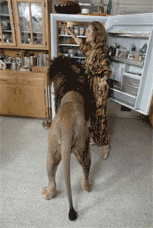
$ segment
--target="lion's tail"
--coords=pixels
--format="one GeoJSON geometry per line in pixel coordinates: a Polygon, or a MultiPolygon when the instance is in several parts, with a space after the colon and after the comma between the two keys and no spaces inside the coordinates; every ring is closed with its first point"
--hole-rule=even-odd
{"type": "Polygon", "coordinates": [[[70,172],[70,168],[71,150],[72,145],[73,137],[72,139],[73,133],[70,125],[67,129],[67,127],[62,127],[61,138],[61,155],[63,167],[64,176],[65,180],[66,188],[69,204],[70,209],[69,212],[69,219],[72,220],[76,220],[77,216],[77,214],[73,207],[72,197],[71,188],[70,172]]]}

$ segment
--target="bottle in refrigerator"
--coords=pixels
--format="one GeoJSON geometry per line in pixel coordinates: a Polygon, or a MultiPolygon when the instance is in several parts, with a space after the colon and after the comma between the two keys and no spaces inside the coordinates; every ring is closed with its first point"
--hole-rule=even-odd
{"type": "Polygon", "coordinates": [[[113,46],[110,46],[108,53],[109,56],[115,56],[116,54],[116,43],[114,43],[113,46]]]}
{"type": "Polygon", "coordinates": [[[146,42],[140,50],[140,55],[139,60],[140,62],[144,62],[146,54],[147,48],[147,44],[146,42]]]}

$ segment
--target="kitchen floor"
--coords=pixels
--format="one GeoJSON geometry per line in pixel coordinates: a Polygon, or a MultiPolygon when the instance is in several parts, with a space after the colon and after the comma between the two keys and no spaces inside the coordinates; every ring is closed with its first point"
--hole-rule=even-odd
{"type": "Polygon", "coordinates": [[[81,191],[81,183],[82,172],[80,167],[73,155],[71,161],[71,182],[74,207],[78,213],[78,218],[75,222],[68,221],[68,203],[63,176],[62,163],[60,163],[57,173],[57,196],[51,200],[47,201],[41,197],[41,188],[48,185],[46,166],[47,144],[48,131],[42,128],[42,120],[37,119],[6,117],[0,116],[1,130],[0,156],[1,166],[1,187],[0,223],[2,228],[71,228],[75,227],[82,228],[143,228],[153,228],[152,220],[153,216],[152,175],[152,128],[146,123],[138,119],[130,118],[108,117],[109,138],[111,146],[111,150],[109,158],[104,161],[101,159],[102,149],[96,146],[91,147],[92,164],[91,166],[90,179],[94,189],[89,193],[81,191]]]}

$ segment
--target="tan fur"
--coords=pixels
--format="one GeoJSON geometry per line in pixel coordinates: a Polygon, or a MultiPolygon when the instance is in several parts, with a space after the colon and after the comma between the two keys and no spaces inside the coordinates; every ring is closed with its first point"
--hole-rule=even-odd
{"type": "Polygon", "coordinates": [[[88,179],[89,175],[91,160],[89,148],[89,137],[90,133],[84,117],[84,103],[83,98],[78,92],[70,91],[62,98],[60,107],[52,123],[48,136],[48,143],[47,166],[47,170],[49,183],[48,186],[42,189],[42,195],[46,200],[53,198],[56,194],[56,187],[55,176],[57,168],[61,160],[63,164],[63,169],[65,181],[69,203],[70,208],[73,208],[72,201],[71,189],[70,180],[70,162],[71,152],[75,155],[82,168],[83,173],[82,184],[82,190],[90,191],[91,186],[88,179]]]}

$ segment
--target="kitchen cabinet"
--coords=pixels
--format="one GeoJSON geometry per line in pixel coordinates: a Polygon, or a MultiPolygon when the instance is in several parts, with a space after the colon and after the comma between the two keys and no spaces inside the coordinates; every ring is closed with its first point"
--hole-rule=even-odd
{"type": "Polygon", "coordinates": [[[39,117],[44,118],[48,117],[48,112],[46,102],[46,92],[44,89],[47,84],[47,73],[25,72],[19,72],[16,70],[3,70],[3,76],[0,76],[0,114],[13,115],[24,116],[35,117],[39,117]]]}
{"type": "Polygon", "coordinates": [[[34,57],[34,61],[35,63],[30,72],[23,72],[19,70],[0,70],[0,114],[26,116],[48,118],[48,112],[46,102],[46,91],[45,86],[47,86],[47,77],[48,71],[47,67],[49,62],[51,49],[50,46],[50,14],[52,10],[52,0],[0,0],[0,53],[5,57],[4,61],[8,62],[7,55],[12,63],[17,58],[22,58],[21,67],[26,67],[26,58],[28,63],[29,56],[34,57]],[[43,67],[36,67],[41,66],[43,67]]]}
{"type": "Polygon", "coordinates": [[[25,1],[19,0],[13,1],[16,14],[15,13],[16,23],[17,21],[16,26],[18,37],[17,41],[19,47],[30,47],[45,48],[46,44],[45,27],[45,18],[44,1],[39,0],[25,1]]]}
{"type": "Polygon", "coordinates": [[[0,104],[0,113],[2,114],[13,115],[17,115],[19,112],[18,102],[17,91],[17,82],[15,77],[0,77],[0,99],[1,97],[0,104]]]}
{"type": "Polygon", "coordinates": [[[26,116],[41,117],[45,117],[46,115],[46,106],[44,90],[44,80],[43,78],[37,79],[39,78],[29,78],[27,79],[19,77],[18,80],[18,91],[19,97],[18,95],[19,107],[19,111],[21,116],[26,116]]]}
{"type": "MultiPolygon", "coordinates": [[[[144,62],[141,62],[136,59],[129,59],[123,56],[112,56],[110,59],[110,65],[112,69],[110,95],[110,100],[127,107],[141,114],[148,115],[151,103],[152,96],[153,92],[153,64],[152,66],[153,58],[153,24],[152,22],[153,18],[153,14],[128,15],[120,16],[109,16],[105,17],[101,16],[77,15],[55,14],[51,14],[51,32],[53,35],[51,41],[51,56],[52,58],[56,57],[59,51],[61,46],[66,46],[66,44],[59,43],[58,24],[63,22],[67,22],[88,23],[94,21],[98,21],[105,24],[105,26],[107,33],[107,43],[109,47],[116,43],[128,50],[130,49],[131,45],[135,44],[137,49],[140,50],[146,42],[147,46],[147,50],[145,54],[145,58],[144,62]]],[[[75,44],[67,44],[67,46],[73,46],[73,49],[75,44]]],[[[52,85],[52,90],[54,93],[54,89],[52,85]]]]}
{"type": "Polygon", "coordinates": [[[48,50],[50,50],[50,31],[49,33],[50,25],[49,16],[51,12],[52,7],[51,6],[51,0],[13,0],[1,0],[0,3],[1,7],[0,12],[0,47],[10,47],[20,49],[48,50]]]}
{"type": "Polygon", "coordinates": [[[15,32],[14,21],[12,10],[12,5],[10,0],[0,0],[0,48],[1,46],[6,47],[12,47],[16,46],[15,32]]]}

